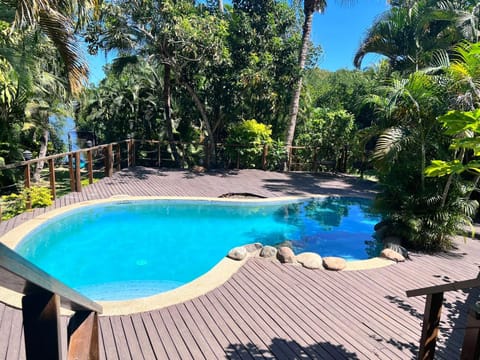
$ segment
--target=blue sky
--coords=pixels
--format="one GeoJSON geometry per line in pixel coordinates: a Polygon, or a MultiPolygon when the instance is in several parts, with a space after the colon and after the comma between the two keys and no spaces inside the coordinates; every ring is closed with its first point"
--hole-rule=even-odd
{"type": "MultiPolygon", "coordinates": [[[[390,8],[386,0],[362,0],[352,1],[330,0],[324,14],[315,14],[313,22],[312,34],[311,38],[314,43],[321,46],[324,50],[324,54],[319,63],[320,68],[333,71],[343,68],[352,69],[353,57],[367,30],[378,16],[390,8]],[[341,4],[343,3],[350,3],[349,5],[341,4]]],[[[106,62],[111,60],[111,56],[106,60],[104,54],[100,54],[96,57],[86,56],[90,66],[90,81],[97,84],[103,77],[103,72],[102,67],[106,62]]],[[[362,65],[367,66],[378,61],[379,57],[375,55],[367,55],[364,60],[362,65]]]]}
{"type": "MultiPolygon", "coordinates": [[[[327,1],[328,6],[323,14],[315,14],[313,22],[312,34],[311,39],[316,44],[322,46],[324,53],[323,57],[319,63],[319,67],[323,69],[334,71],[342,68],[353,69],[353,57],[368,29],[377,17],[389,9],[389,6],[386,0],[359,0],[354,2],[350,1],[351,5],[341,5],[342,1],[333,1],[327,1]]],[[[362,66],[367,66],[378,61],[380,57],[376,55],[367,55],[363,61],[362,66]]]]}

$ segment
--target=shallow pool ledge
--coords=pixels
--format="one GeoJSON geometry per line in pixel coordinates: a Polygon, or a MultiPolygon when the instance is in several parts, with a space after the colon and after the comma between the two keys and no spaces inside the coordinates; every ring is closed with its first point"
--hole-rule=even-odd
{"type": "Polygon", "coordinates": [[[253,253],[243,260],[239,261],[225,257],[211,269],[206,273],[194,280],[182,286],[169,291],[148,297],[122,301],[98,301],[103,307],[103,315],[122,315],[147,311],[158,309],[187,301],[205,294],[215,289],[225,283],[235,273],[243,266],[249,257],[253,257],[257,255],[253,253]]]}

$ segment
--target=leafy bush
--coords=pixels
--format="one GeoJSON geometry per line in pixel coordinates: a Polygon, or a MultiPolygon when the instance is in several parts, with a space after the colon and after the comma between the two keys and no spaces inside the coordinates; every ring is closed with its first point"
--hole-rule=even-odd
{"type": "Polygon", "coordinates": [[[20,194],[15,194],[5,195],[1,197],[0,205],[2,209],[2,220],[6,220],[24,212],[27,210],[27,203],[29,200],[32,208],[37,208],[49,206],[52,204],[52,197],[49,188],[43,187],[32,187],[23,190],[20,194]]]}
{"type": "MultiPolygon", "coordinates": [[[[355,128],[355,117],[344,109],[332,111],[324,108],[314,108],[311,114],[311,117],[304,122],[300,128],[299,134],[297,138],[296,144],[300,146],[305,146],[318,149],[317,158],[320,161],[334,161],[337,169],[344,171],[340,165],[345,161],[345,146],[348,146],[352,141],[355,128]]],[[[297,155],[304,158],[304,162],[311,160],[312,151],[299,151],[297,155]]]]}
{"type": "Polygon", "coordinates": [[[230,127],[228,136],[225,142],[227,146],[226,151],[231,160],[235,162],[238,158],[240,167],[252,168],[261,167],[263,148],[264,144],[271,144],[272,142],[271,134],[272,134],[271,126],[259,123],[254,119],[249,120],[245,120],[230,127]]]}

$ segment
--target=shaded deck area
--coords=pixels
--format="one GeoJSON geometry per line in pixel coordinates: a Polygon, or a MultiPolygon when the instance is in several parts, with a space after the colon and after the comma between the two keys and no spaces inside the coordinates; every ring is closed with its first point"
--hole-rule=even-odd
{"type": "MultiPolygon", "coordinates": [[[[244,359],[412,359],[417,355],[425,298],[406,298],[405,290],[477,277],[480,263],[480,241],[472,239],[459,239],[457,249],[449,253],[430,255],[413,254],[411,261],[379,269],[344,272],[330,272],[322,270],[309,270],[291,265],[283,265],[261,259],[251,259],[221,287],[190,301],[154,311],[122,316],[103,316],[100,320],[101,356],[106,359],[210,359],[221,358],[244,359]]],[[[113,177],[84,188],[82,193],[74,193],[57,200],[52,207],[59,207],[82,201],[122,194],[148,196],[216,196],[233,192],[247,192],[269,197],[316,194],[332,194],[358,196],[373,194],[374,185],[350,177],[316,176],[295,173],[283,174],[253,170],[225,173],[210,173],[197,175],[181,171],[165,172],[152,169],[137,168],[116,173],[113,177]]],[[[480,295],[478,290],[446,293],[437,353],[438,359],[458,359],[460,353],[468,308],[480,295]]],[[[25,358],[20,311],[0,303],[0,358],[13,359],[25,358]]],[[[0,235],[22,222],[47,210],[40,209],[0,224],[0,235]]]]}

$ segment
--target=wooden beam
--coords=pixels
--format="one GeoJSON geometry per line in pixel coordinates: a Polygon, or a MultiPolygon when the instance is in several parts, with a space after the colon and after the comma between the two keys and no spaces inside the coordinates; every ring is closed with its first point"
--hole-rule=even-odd
{"type": "Polygon", "coordinates": [[[69,176],[70,180],[70,188],[73,193],[75,190],[75,173],[73,167],[73,154],[69,152],[68,157],[69,176]]]}
{"type": "Polygon", "coordinates": [[[116,168],[119,172],[121,169],[121,149],[120,144],[116,144],[116,161],[117,165],[116,168]]]}
{"type": "Polygon", "coordinates": [[[427,297],[425,307],[422,331],[420,342],[420,349],[418,359],[425,360],[434,360],[436,342],[438,334],[438,329],[440,322],[441,313],[443,298],[443,293],[428,294],[427,297]]]}
{"type": "Polygon", "coordinates": [[[49,159],[48,161],[49,167],[49,176],[50,184],[52,199],[55,200],[56,198],[56,187],[55,170],[54,161],[53,159],[49,159]]]}
{"type": "Polygon", "coordinates": [[[93,184],[93,179],[94,181],[93,174],[93,161],[92,150],[90,149],[88,150],[87,151],[87,159],[88,165],[87,163],[88,176],[89,184],[93,184]]]}
{"type": "Polygon", "coordinates": [[[41,359],[49,359],[53,360],[62,358],[60,319],[60,303],[59,296],[46,291],[42,291],[34,294],[27,295],[22,298],[22,306],[25,342],[26,358],[30,360],[41,359]]]}
{"type": "Polygon", "coordinates": [[[105,158],[105,176],[107,177],[111,177],[113,174],[113,149],[112,144],[108,144],[105,148],[104,156],[105,158]]]}
{"type": "Polygon", "coordinates": [[[99,360],[99,348],[98,315],[94,312],[78,312],[69,320],[68,331],[68,354],[67,359],[76,360],[99,360]]]}
{"type": "Polygon", "coordinates": [[[0,242],[0,285],[14,291],[25,295],[36,294],[41,289],[45,289],[46,291],[60,295],[61,306],[67,309],[75,311],[91,311],[102,312],[102,307],[98,304],[62,283],[51,276],[0,242]]]}
{"type": "Polygon", "coordinates": [[[80,192],[82,191],[81,182],[81,172],[80,155],[80,151],[76,151],[78,152],[75,152],[75,190],[76,192],[80,192]]]}
{"type": "Polygon", "coordinates": [[[406,291],[407,297],[412,297],[426,295],[430,294],[441,293],[451,291],[464,290],[469,288],[480,287],[480,272],[477,278],[463,281],[456,281],[449,283],[441,285],[433,286],[411,290],[406,291]]]}

